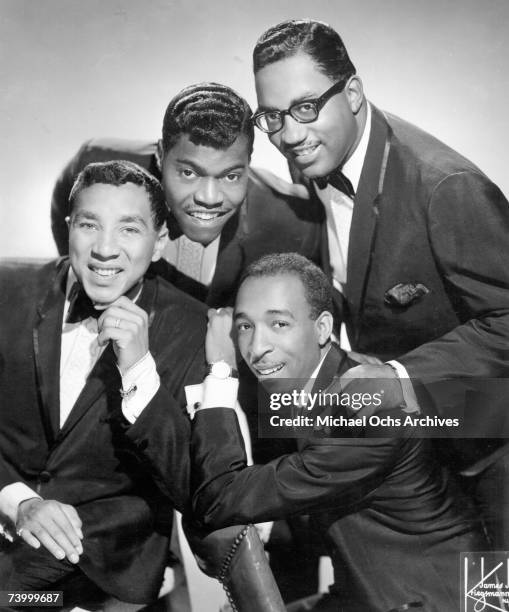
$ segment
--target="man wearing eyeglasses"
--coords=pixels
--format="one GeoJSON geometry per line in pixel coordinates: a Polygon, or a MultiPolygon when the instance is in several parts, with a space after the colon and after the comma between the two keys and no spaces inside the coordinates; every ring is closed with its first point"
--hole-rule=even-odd
{"type": "MultiPolygon", "coordinates": [[[[465,416],[477,426],[481,436],[507,435],[500,424],[506,408],[497,405],[501,398],[464,407],[463,387],[438,387],[429,383],[433,379],[462,381],[509,377],[509,205],[503,194],[476,166],[430,135],[396,117],[381,111],[365,99],[362,83],[338,34],[328,25],[314,20],[289,21],[271,27],[258,40],[253,55],[258,108],[253,121],[287,158],[295,176],[308,185],[312,200],[322,202],[326,215],[323,233],[322,265],[334,284],[337,313],[345,324],[353,351],[367,355],[372,362],[352,368],[340,381],[347,392],[369,391],[373,385],[385,388],[381,409],[393,408],[404,402],[410,407],[427,410],[432,403],[441,416],[450,416],[450,411],[465,407],[465,416]]],[[[509,550],[509,445],[500,439],[453,440],[455,464],[461,466],[482,509],[495,549],[509,550]]]]}

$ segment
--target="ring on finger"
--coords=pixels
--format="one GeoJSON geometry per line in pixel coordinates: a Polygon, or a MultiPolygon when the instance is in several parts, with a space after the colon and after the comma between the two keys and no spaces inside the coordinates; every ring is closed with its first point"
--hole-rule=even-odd
{"type": "Polygon", "coordinates": [[[119,318],[117,318],[115,322],[115,328],[119,328],[120,326],[121,319],[119,318]]]}
{"type": "Polygon", "coordinates": [[[25,529],[21,527],[21,528],[16,529],[16,533],[18,537],[22,537],[22,534],[24,530],[25,529]]]}

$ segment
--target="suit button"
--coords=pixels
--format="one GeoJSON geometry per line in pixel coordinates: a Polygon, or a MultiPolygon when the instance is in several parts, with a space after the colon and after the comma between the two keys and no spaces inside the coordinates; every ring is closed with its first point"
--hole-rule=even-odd
{"type": "Polygon", "coordinates": [[[39,480],[44,483],[46,483],[50,481],[52,475],[51,474],[49,471],[43,470],[39,475],[39,480]]]}

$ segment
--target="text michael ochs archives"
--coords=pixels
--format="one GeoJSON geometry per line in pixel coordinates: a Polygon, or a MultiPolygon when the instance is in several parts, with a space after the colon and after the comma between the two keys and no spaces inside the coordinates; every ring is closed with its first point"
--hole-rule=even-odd
{"type": "Polygon", "coordinates": [[[260,432],[263,437],[302,437],[318,435],[322,437],[365,436],[369,429],[375,435],[381,436],[408,435],[408,428],[415,428],[417,435],[434,436],[440,431],[460,428],[462,419],[427,415],[416,413],[407,413],[402,409],[387,411],[381,409],[383,401],[383,391],[371,393],[357,393],[323,391],[313,392],[294,389],[293,391],[261,393],[259,418],[260,432]]]}

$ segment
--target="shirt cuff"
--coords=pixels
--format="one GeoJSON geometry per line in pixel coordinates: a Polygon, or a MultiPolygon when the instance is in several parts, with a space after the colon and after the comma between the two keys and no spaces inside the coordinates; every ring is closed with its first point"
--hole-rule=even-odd
{"type": "Polygon", "coordinates": [[[0,512],[13,522],[14,525],[16,523],[18,507],[21,502],[36,497],[40,499],[42,498],[32,489],[22,482],[15,482],[3,487],[0,491],[0,512]]]}
{"type": "Polygon", "coordinates": [[[127,370],[122,376],[122,411],[126,419],[133,424],[157,392],[160,386],[160,378],[156,368],[155,362],[149,350],[141,359],[127,370]]]}
{"type": "Polygon", "coordinates": [[[403,412],[412,413],[420,413],[420,409],[414,389],[407,371],[405,367],[402,364],[395,360],[391,360],[386,363],[394,369],[401,383],[403,396],[406,406],[403,412]]]}
{"type": "Polygon", "coordinates": [[[238,379],[230,377],[224,379],[220,379],[210,374],[204,380],[204,384],[203,399],[201,404],[197,409],[203,409],[216,407],[235,408],[237,399],[238,385],[238,379]]]}

